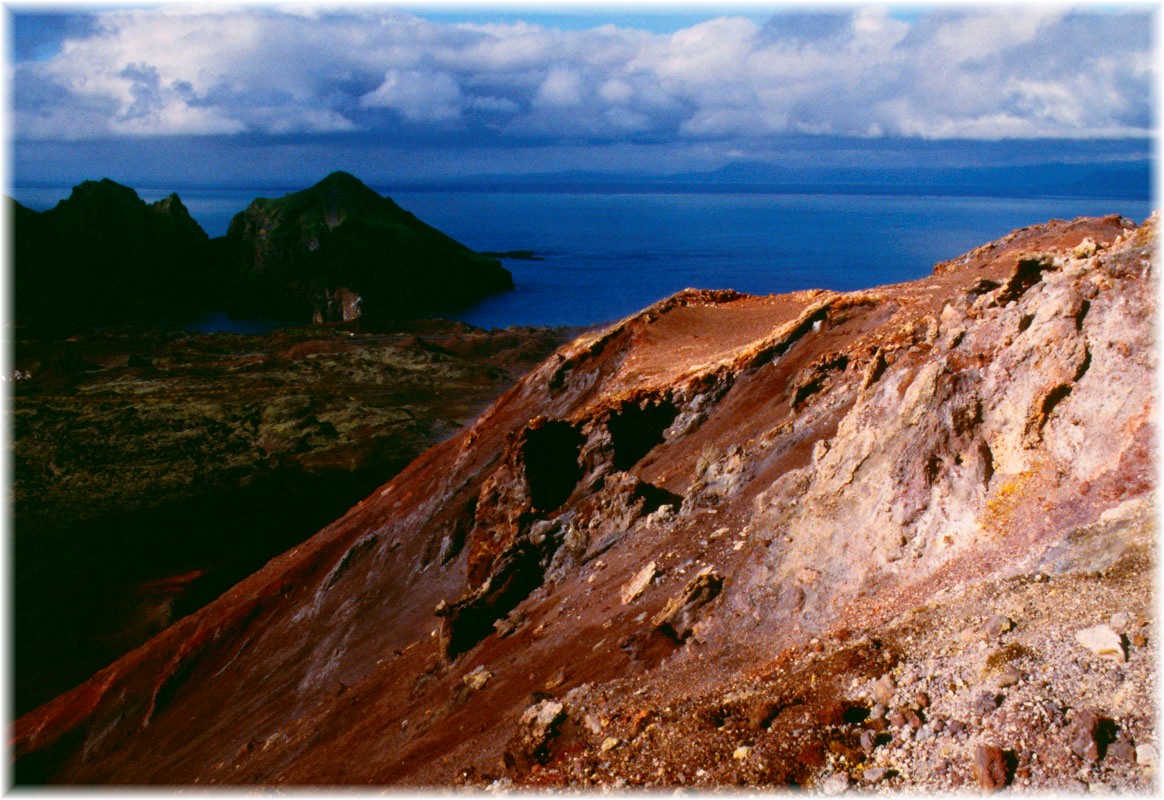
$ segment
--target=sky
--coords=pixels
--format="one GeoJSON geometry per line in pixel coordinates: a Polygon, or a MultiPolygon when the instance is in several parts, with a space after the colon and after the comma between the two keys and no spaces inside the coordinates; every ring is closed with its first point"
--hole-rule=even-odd
{"type": "Polygon", "coordinates": [[[250,185],[311,182],[338,168],[368,179],[409,181],[580,170],[629,175],[705,172],[736,163],[835,166],[995,165],[1034,157],[1063,160],[1150,159],[1156,73],[1154,6],[908,6],[797,6],[778,12],[759,6],[565,6],[304,4],[232,5],[79,6],[64,14],[49,7],[9,5],[12,178],[18,183],[73,182],[101,175],[130,183],[250,185]]]}

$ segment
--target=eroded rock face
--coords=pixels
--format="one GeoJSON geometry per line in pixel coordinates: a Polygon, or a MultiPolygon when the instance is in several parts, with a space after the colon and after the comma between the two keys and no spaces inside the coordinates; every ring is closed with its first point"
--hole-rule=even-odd
{"type": "Polygon", "coordinates": [[[18,721],[13,742],[22,774],[71,782],[344,783],[515,785],[806,785],[837,792],[857,781],[889,788],[1067,787],[1066,780],[1147,789],[1154,773],[1121,758],[1155,741],[1152,603],[1153,220],[1139,227],[1113,216],[1027,228],[946,264],[922,281],[849,294],[813,291],[771,298],[690,290],[561,348],[457,437],[430,451],[336,523],[75,691],[18,721]],[[1075,631],[1115,619],[1125,628],[1126,661],[1101,661],[1074,640],[1075,631]],[[1098,735],[1113,748],[1073,754],[1070,708],[1112,722],[1098,735]],[[463,688],[483,666],[492,678],[475,692],[463,688]]]}

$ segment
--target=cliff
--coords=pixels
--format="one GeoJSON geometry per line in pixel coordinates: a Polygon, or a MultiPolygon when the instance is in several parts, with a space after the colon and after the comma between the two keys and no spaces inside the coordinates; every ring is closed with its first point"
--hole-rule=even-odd
{"type": "Polygon", "coordinates": [[[356,318],[385,319],[439,312],[466,305],[489,294],[513,289],[512,277],[497,259],[479,255],[423,222],[345,172],[335,172],[311,188],[276,199],[258,199],[232,220],[225,242],[226,255],[234,264],[233,308],[236,314],[335,322],[356,318]]]}
{"type": "Polygon", "coordinates": [[[848,294],[818,291],[767,297],[690,290],[561,348],[457,436],[430,450],[339,520],[75,689],[16,721],[12,735],[18,780],[82,783],[343,784],[542,786],[811,786],[833,793],[851,784],[932,791],[966,785],[1149,790],[1155,781],[1154,542],[1154,219],[1141,226],[1112,216],[1026,228],[942,265],[921,281],[848,294]]]}

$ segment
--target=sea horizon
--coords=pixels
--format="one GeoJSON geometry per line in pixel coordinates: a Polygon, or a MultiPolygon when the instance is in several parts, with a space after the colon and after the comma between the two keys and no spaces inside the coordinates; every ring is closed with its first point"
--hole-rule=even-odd
{"type": "MultiPolygon", "coordinates": [[[[537,260],[502,259],[514,277],[515,289],[445,315],[487,329],[518,325],[591,326],[612,322],[685,288],[732,289],[751,294],[777,294],[811,288],[850,291],[921,278],[937,264],[1019,228],[1056,219],[1119,214],[1140,223],[1153,212],[1152,198],[1058,194],[1011,196],[988,187],[910,186],[863,187],[830,185],[768,187],[643,184],[636,189],[589,183],[423,187],[419,184],[387,186],[380,182],[368,185],[427,223],[478,252],[533,251],[537,260]],[[826,237],[817,235],[825,219],[832,233],[826,237]]],[[[258,197],[278,197],[307,187],[268,186],[132,186],[147,203],[176,193],[210,237],[225,235],[230,219],[258,197]]],[[[13,198],[36,211],[46,210],[67,197],[73,186],[25,181],[12,186],[13,198]]],[[[220,314],[209,316],[193,329],[255,330],[254,325],[236,324],[220,314]]]]}

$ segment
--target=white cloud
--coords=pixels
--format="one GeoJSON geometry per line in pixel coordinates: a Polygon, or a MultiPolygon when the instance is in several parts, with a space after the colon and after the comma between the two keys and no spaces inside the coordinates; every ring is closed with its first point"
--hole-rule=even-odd
{"type": "Polygon", "coordinates": [[[724,16],[664,36],[611,24],[588,30],[556,30],[524,23],[479,25],[439,23],[397,13],[321,11],[307,6],[288,10],[141,9],[103,12],[92,32],[68,41],[52,59],[14,65],[14,133],[26,139],[80,139],[102,136],[403,130],[422,136],[430,129],[469,138],[478,129],[525,137],[693,139],[765,137],[786,132],[954,137],[1149,135],[1154,71],[1149,12],[1087,14],[1023,7],[923,14],[908,23],[879,9],[775,17],[762,27],[747,19],[724,16]]]}
{"type": "Polygon", "coordinates": [[[537,104],[554,107],[571,107],[581,105],[586,93],[585,83],[580,73],[575,70],[563,68],[555,68],[548,74],[539,87],[536,98],[537,104]]]}
{"type": "Polygon", "coordinates": [[[464,99],[458,84],[452,76],[443,72],[427,72],[419,70],[401,70],[393,69],[388,72],[380,86],[360,98],[360,105],[365,108],[390,108],[399,112],[405,119],[416,122],[433,122],[459,119],[464,99]]]}

